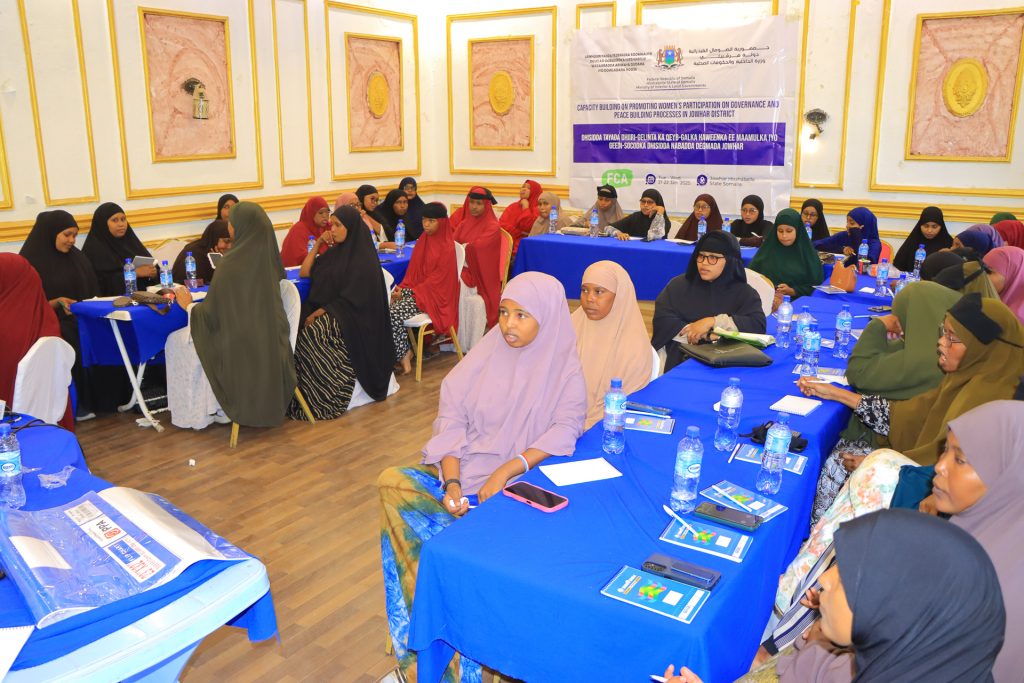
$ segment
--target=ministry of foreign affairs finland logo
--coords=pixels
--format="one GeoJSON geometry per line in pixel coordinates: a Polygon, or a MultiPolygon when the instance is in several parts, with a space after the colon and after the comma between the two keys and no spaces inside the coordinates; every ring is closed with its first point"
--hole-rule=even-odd
{"type": "Polygon", "coordinates": [[[682,53],[682,49],[679,47],[668,46],[658,50],[656,54],[657,58],[657,67],[664,69],[671,69],[681,65],[682,53]]]}

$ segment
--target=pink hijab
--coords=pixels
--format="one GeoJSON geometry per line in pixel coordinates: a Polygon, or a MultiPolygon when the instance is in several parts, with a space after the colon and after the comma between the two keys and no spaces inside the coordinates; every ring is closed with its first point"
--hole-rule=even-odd
{"type": "Polygon", "coordinates": [[[351,205],[354,203],[358,204],[358,196],[353,192],[345,192],[337,197],[333,208],[336,210],[345,205],[351,205]]]}
{"type": "Polygon", "coordinates": [[[1024,324],[1024,249],[1012,246],[1002,246],[991,250],[984,257],[984,263],[996,272],[1001,273],[1005,282],[1000,297],[1004,304],[1014,312],[1019,320],[1024,324]]]}
{"type": "Polygon", "coordinates": [[[501,299],[515,301],[528,311],[540,326],[537,336],[529,345],[518,349],[508,346],[498,325],[491,329],[442,382],[438,413],[433,425],[432,436],[422,451],[424,464],[437,464],[447,455],[461,460],[460,477],[464,494],[476,493],[498,466],[533,447],[551,455],[573,455],[577,438],[582,434],[587,405],[586,385],[576,348],[576,338],[570,318],[562,285],[551,276],[537,272],[527,272],[512,279],[505,288],[501,299]]]}

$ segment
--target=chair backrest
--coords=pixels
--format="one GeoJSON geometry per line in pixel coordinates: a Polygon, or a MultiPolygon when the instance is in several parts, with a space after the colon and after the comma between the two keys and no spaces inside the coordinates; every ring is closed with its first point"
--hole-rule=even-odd
{"type": "Polygon", "coordinates": [[[884,258],[888,260],[891,265],[892,262],[894,251],[892,244],[885,240],[880,240],[881,244],[880,256],[879,257],[879,262],[884,258]]]}
{"type": "Polygon", "coordinates": [[[455,247],[456,265],[456,271],[461,281],[461,273],[465,263],[466,255],[465,245],[458,242],[453,243],[455,247]]]}
{"type": "Polygon", "coordinates": [[[771,281],[762,274],[756,271],[746,268],[747,280],[748,284],[757,292],[761,300],[763,313],[767,316],[771,314],[775,295],[775,288],[771,281]]]}
{"type": "Polygon", "coordinates": [[[301,298],[297,288],[294,283],[286,279],[280,280],[280,289],[283,305],[289,325],[289,337],[292,350],[294,351],[296,344],[299,325],[301,306],[301,298]]]}
{"type": "Polygon", "coordinates": [[[501,289],[503,290],[507,283],[514,242],[513,237],[506,230],[502,229],[500,231],[501,236],[500,267],[500,275],[501,289]]]}
{"type": "Polygon", "coordinates": [[[168,261],[168,265],[173,265],[178,256],[187,243],[186,241],[179,239],[170,239],[161,243],[150,251],[151,255],[156,259],[158,263],[164,260],[168,261]]]}
{"type": "Polygon", "coordinates": [[[386,269],[382,268],[385,284],[385,293],[387,298],[390,298],[394,285],[395,281],[394,275],[386,269]]]}
{"type": "Polygon", "coordinates": [[[658,350],[651,347],[652,355],[652,372],[650,377],[650,381],[653,381],[659,377],[662,373],[663,361],[659,355],[658,350]]]}
{"type": "Polygon", "coordinates": [[[56,423],[66,414],[71,372],[75,360],[75,350],[60,337],[41,337],[33,345],[18,364],[11,410],[38,418],[49,423],[56,423]]]}

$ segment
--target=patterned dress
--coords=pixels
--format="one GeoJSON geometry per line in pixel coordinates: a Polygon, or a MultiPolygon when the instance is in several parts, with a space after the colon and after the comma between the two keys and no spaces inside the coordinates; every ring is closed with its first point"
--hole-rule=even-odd
{"type": "MultiPolygon", "coordinates": [[[[325,313],[300,330],[295,349],[295,358],[298,386],[315,420],[327,420],[337,418],[348,410],[355,383],[355,373],[337,319],[329,313],[325,313]]],[[[297,400],[293,398],[288,408],[288,417],[297,420],[307,420],[297,400]]]]}
{"type": "Polygon", "coordinates": [[[396,360],[400,360],[411,348],[408,334],[404,325],[405,321],[425,312],[418,307],[412,288],[398,288],[399,299],[390,304],[390,310],[393,340],[396,360]]]}

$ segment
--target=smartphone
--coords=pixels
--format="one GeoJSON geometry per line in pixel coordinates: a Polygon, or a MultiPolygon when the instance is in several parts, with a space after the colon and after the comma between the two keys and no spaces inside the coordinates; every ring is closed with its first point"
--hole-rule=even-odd
{"type": "Polygon", "coordinates": [[[881,305],[875,306],[868,307],[867,311],[874,312],[889,312],[892,310],[892,306],[881,305]]]}
{"type": "Polygon", "coordinates": [[[667,408],[639,403],[631,401],[627,401],[625,404],[625,409],[629,411],[644,413],[648,413],[653,415],[667,417],[671,416],[671,410],[667,408]]]}
{"type": "Polygon", "coordinates": [[[546,490],[526,482],[519,481],[505,487],[502,492],[507,496],[545,512],[553,512],[564,508],[568,503],[568,498],[546,490]]]}
{"type": "Polygon", "coordinates": [[[756,515],[709,502],[702,502],[694,511],[694,515],[710,520],[719,522],[732,527],[750,531],[756,530],[762,523],[762,518],[756,515]]]}
{"type": "Polygon", "coordinates": [[[660,553],[652,553],[642,565],[642,569],[655,574],[706,590],[712,589],[721,577],[719,572],[660,553]]]}
{"type": "Polygon", "coordinates": [[[213,269],[216,269],[218,264],[223,257],[223,254],[216,252],[208,252],[207,257],[210,264],[213,269]]]}
{"type": "Polygon", "coordinates": [[[144,266],[150,266],[155,264],[156,258],[149,256],[135,256],[132,261],[133,267],[138,268],[144,266]]]}

